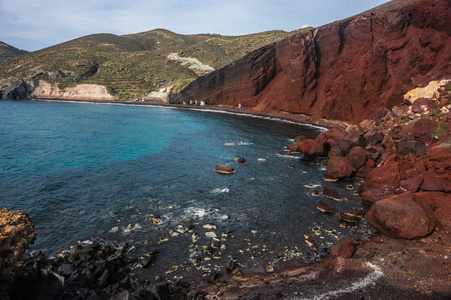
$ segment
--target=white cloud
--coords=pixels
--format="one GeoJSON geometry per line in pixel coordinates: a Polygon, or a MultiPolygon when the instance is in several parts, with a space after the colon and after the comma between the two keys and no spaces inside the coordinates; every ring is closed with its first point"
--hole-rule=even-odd
{"type": "Polygon", "coordinates": [[[207,0],[65,0],[0,0],[0,40],[26,50],[34,50],[93,33],[104,33],[125,34],[146,31],[158,28],[165,28],[178,33],[218,33],[228,35],[239,35],[277,29],[289,31],[301,28],[304,23],[317,26],[347,17],[383,3],[385,0],[316,0],[231,0],[225,1],[207,0]]]}

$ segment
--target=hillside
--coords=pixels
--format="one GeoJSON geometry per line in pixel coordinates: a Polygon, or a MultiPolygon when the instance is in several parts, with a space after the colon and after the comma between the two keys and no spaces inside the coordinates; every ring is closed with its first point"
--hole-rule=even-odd
{"type": "Polygon", "coordinates": [[[269,44],[293,34],[288,32],[280,31],[267,32],[235,37],[206,34],[192,35],[180,35],[164,29],[157,29],[151,31],[121,36],[110,34],[95,34],[79,38],[34,52],[4,63],[0,68],[0,90],[3,90],[3,98],[20,98],[28,96],[18,92],[12,92],[18,86],[22,84],[22,79],[26,79],[31,87],[36,80],[43,80],[49,83],[56,83],[60,89],[67,87],[73,87],[79,84],[96,84],[106,86],[109,92],[119,100],[133,98],[165,86],[182,86],[213,68],[220,68],[251,51],[256,49],[263,45],[269,44]],[[183,59],[187,57],[197,59],[201,67],[193,66],[193,63],[184,63],[183,59]],[[176,53],[181,59],[176,60],[167,58],[172,53],[176,53]]]}
{"type": "Polygon", "coordinates": [[[436,80],[451,75],[451,27],[449,23],[451,16],[451,4],[445,0],[413,0],[409,1],[392,1],[362,14],[300,33],[259,49],[226,66],[192,82],[178,94],[172,94],[170,101],[174,103],[189,102],[192,98],[209,104],[241,106],[251,108],[256,112],[281,111],[312,116],[315,119],[323,118],[346,121],[353,123],[382,114],[388,109],[403,102],[403,95],[413,88],[426,85],[429,81],[436,80]]]}
{"type": "Polygon", "coordinates": [[[0,63],[7,60],[20,56],[26,53],[27,53],[27,51],[21,50],[7,44],[0,41],[0,63]]]}

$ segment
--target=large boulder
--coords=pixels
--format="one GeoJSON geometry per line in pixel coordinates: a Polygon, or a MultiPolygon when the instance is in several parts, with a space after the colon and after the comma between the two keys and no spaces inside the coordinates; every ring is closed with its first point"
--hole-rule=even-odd
{"type": "Polygon", "coordinates": [[[5,208],[5,209],[0,210],[0,295],[4,296],[8,294],[7,290],[10,285],[17,268],[21,266],[25,261],[29,259],[29,256],[26,252],[30,243],[34,242],[37,233],[34,229],[34,225],[32,219],[23,211],[10,211],[5,208]]]}
{"type": "Polygon", "coordinates": [[[430,142],[434,136],[435,131],[436,133],[437,127],[437,122],[427,118],[422,118],[415,122],[412,129],[412,134],[415,138],[417,140],[423,142],[430,142]]]}
{"type": "Polygon", "coordinates": [[[327,179],[331,179],[335,180],[347,178],[351,178],[355,172],[356,170],[347,157],[332,157],[329,161],[326,168],[325,177],[327,179]]]}
{"type": "Polygon", "coordinates": [[[346,156],[356,170],[358,170],[366,164],[367,158],[367,152],[363,148],[359,146],[354,146],[346,156]]]}
{"type": "Polygon", "coordinates": [[[420,187],[421,190],[426,191],[451,192],[451,177],[446,174],[441,175],[434,172],[428,172],[423,175],[424,179],[420,187]]]}
{"type": "Polygon", "coordinates": [[[373,189],[383,188],[387,188],[393,191],[399,187],[400,177],[400,170],[398,164],[394,161],[387,161],[387,162],[376,168],[369,174],[364,184],[363,190],[365,191],[373,189]]]}
{"type": "Polygon", "coordinates": [[[419,239],[432,233],[435,227],[436,220],[430,207],[419,198],[412,192],[407,192],[402,194],[390,196],[375,203],[367,214],[367,217],[371,225],[387,236],[394,238],[411,239],[419,239]]]}
{"type": "Polygon", "coordinates": [[[329,148],[329,146],[326,139],[307,139],[303,141],[302,140],[301,149],[302,151],[305,155],[310,156],[323,156],[327,155],[329,148]]]}

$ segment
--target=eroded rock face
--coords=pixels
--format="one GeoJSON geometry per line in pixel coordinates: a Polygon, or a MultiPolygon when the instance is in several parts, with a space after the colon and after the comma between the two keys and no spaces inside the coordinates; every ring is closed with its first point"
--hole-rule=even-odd
{"type": "Polygon", "coordinates": [[[418,86],[427,84],[432,76],[440,78],[449,74],[449,62],[451,58],[451,29],[448,22],[450,10],[448,0],[422,0],[418,1],[392,1],[391,5],[373,12],[361,15],[313,29],[309,32],[295,35],[252,52],[243,58],[223,68],[197,79],[179,93],[171,96],[170,103],[180,103],[192,99],[202,100],[207,104],[241,105],[245,107],[252,107],[256,111],[266,111],[275,110],[306,114],[317,118],[321,117],[357,123],[363,120],[383,116],[386,110],[403,102],[403,95],[408,91],[418,86]]]}
{"type": "Polygon", "coordinates": [[[56,84],[52,84],[42,80],[35,81],[35,88],[31,95],[31,96],[35,98],[56,99],[72,99],[95,100],[114,100],[114,97],[108,93],[107,88],[103,86],[91,84],[80,84],[74,87],[67,88],[60,90],[56,84]]]}
{"type": "Polygon", "coordinates": [[[407,192],[403,194],[390,196],[375,203],[367,214],[367,217],[371,225],[387,236],[394,238],[411,239],[418,239],[423,237],[432,233],[435,227],[436,220],[430,207],[419,198],[412,192],[407,192]]]}
{"type": "Polygon", "coordinates": [[[0,295],[7,295],[7,289],[16,269],[22,265],[30,256],[25,252],[29,244],[35,240],[36,234],[32,220],[24,211],[10,211],[5,208],[5,209],[0,210],[0,295]]]}

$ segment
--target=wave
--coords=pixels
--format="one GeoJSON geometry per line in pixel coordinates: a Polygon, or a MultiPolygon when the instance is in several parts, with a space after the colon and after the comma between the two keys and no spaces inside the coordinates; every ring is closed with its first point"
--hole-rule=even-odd
{"type": "Polygon", "coordinates": [[[221,188],[217,188],[210,191],[210,193],[215,194],[225,193],[229,193],[230,189],[229,191],[229,188],[225,187],[221,188]]]}

